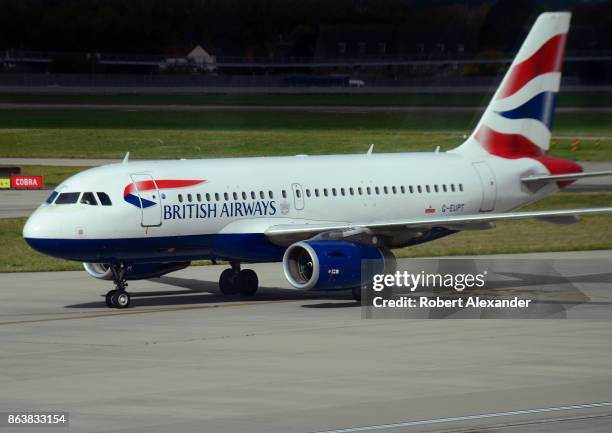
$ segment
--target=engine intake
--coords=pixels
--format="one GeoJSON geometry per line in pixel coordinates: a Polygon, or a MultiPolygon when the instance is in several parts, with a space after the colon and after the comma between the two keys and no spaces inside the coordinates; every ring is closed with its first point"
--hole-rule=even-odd
{"type": "Polygon", "coordinates": [[[391,253],[376,247],[364,244],[346,241],[326,240],[317,240],[313,241],[302,241],[292,244],[285,252],[283,259],[284,274],[291,285],[301,290],[342,290],[361,286],[362,261],[367,260],[367,270],[371,273],[382,273],[395,265],[395,259],[391,253]]]}
{"type": "MultiPolygon", "coordinates": [[[[158,277],[168,273],[180,270],[185,268],[191,264],[191,262],[186,262],[154,263],[128,264],[125,276],[126,280],[137,280],[158,277]]],[[[94,263],[83,263],[84,268],[89,275],[95,278],[106,280],[112,280],[113,276],[112,272],[108,264],[94,263]]]]}

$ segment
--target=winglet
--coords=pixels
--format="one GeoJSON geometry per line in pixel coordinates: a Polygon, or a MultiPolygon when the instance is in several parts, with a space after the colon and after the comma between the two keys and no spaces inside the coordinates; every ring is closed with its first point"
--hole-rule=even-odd
{"type": "Polygon", "coordinates": [[[130,152],[128,151],[124,157],[122,163],[122,164],[126,165],[128,163],[129,159],[130,152]]]}
{"type": "Polygon", "coordinates": [[[371,144],[367,152],[367,154],[368,156],[372,154],[373,153],[374,145],[375,144],[371,144]]]}

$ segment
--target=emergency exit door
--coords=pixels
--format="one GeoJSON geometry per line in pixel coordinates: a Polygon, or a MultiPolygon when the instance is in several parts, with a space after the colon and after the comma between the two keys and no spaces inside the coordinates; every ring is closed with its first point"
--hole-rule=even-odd
{"type": "Polygon", "coordinates": [[[298,210],[303,210],[304,208],[304,196],[303,191],[301,185],[297,183],[292,183],[292,187],[294,198],[295,209],[298,210]]]}

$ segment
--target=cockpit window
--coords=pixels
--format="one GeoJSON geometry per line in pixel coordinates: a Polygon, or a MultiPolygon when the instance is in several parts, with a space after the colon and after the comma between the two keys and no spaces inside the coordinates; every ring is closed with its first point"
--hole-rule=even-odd
{"type": "Polygon", "coordinates": [[[97,202],[93,193],[91,192],[84,192],[82,196],[80,202],[83,204],[92,205],[97,206],[97,202]]]}
{"type": "Polygon", "coordinates": [[[106,193],[102,192],[97,192],[98,197],[101,204],[101,205],[106,206],[110,206],[113,204],[112,203],[109,197],[106,193]]]}
{"type": "Polygon", "coordinates": [[[78,200],[81,193],[79,192],[70,192],[66,193],[60,193],[55,202],[56,205],[67,204],[72,204],[77,203],[78,200]]]}
{"type": "Polygon", "coordinates": [[[46,201],[47,204],[52,204],[55,199],[58,195],[58,193],[57,191],[53,191],[46,201]]]}

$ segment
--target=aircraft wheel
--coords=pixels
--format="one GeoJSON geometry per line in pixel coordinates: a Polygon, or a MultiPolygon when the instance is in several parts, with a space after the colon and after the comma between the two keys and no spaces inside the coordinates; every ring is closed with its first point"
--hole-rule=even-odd
{"type": "Polygon", "coordinates": [[[239,272],[238,277],[238,285],[240,289],[240,294],[243,296],[254,296],[258,289],[258,278],[256,272],[250,269],[244,269],[239,272]]]}
{"type": "Polygon", "coordinates": [[[105,299],[105,300],[107,307],[112,308],[114,308],[114,306],[112,302],[112,297],[116,292],[116,290],[111,290],[106,294],[105,299]]]}
{"type": "Polygon", "coordinates": [[[219,280],[219,288],[222,294],[227,295],[231,295],[237,293],[236,280],[236,272],[231,269],[225,269],[221,274],[219,280]]]}
{"type": "Polygon", "coordinates": [[[126,308],[130,306],[131,300],[130,295],[126,291],[122,290],[117,290],[111,297],[111,302],[115,308],[121,309],[126,308]]]}

